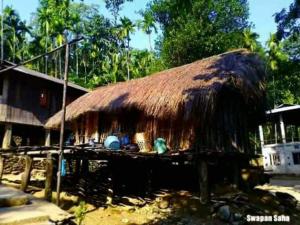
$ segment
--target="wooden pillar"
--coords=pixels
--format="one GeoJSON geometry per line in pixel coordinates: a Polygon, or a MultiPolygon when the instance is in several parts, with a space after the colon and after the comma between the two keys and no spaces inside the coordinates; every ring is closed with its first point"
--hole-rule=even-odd
{"type": "Polygon", "coordinates": [[[109,205],[113,204],[114,190],[114,181],[113,177],[114,173],[113,163],[112,161],[108,161],[108,176],[107,181],[108,185],[107,186],[107,193],[106,204],[109,205]]]}
{"type": "Polygon", "coordinates": [[[207,204],[210,200],[209,182],[208,177],[208,165],[206,161],[202,159],[197,161],[197,170],[199,179],[200,197],[200,202],[203,204],[207,204]]]}
{"type": "Polygon", "coordinates": [[[4,157],[2,156],[0,156],[0,185],[2,182],[2,178],[4,170],[4,157]]]}
{"type": "Polygon", "coordinates": [[[32,157],[28,156],[25,156],[25,170],[22,176],[21,185],[20,189],[23,191],[26,191],[28,185],[30,180],[30,175],[32,168],[33,161],[32,157]]]}
{"type": "Polygon", "coordinates": [[[5,124],[5,128],[3,140],[2,144],[2,148],[5,149],[9,149],[11,145],[12,133],[12,124],[5,124]]]}
{"type": "Polygon", "coordinates": [[[46,129],[45,132],[45,146],[48,146],[48,148],[51,144],[51,130],[50,129],[46,129]]]}
{"type": "Polygon", "coordinates": [[[74,176],[74,181],[78,181],[80,176],[80,170],[81,160],[80,159],[76,159],[75,162],[75,169],[74,174],[73,178],[74,176]]]}
{"type": "Polygon", "coordinates": [[[83,159],[82,162],[82,166],[81,171],[83,175],[85,175],[89,173],[89,163],[88,159],[83,159]]]}
{"type": "Polygon", "coordinates": [[[47,155],[46,164],[46,174],[45,187],[45,191],[44,196],[45,200],[49,201],[50,203],[52,200],[52,192],[53,174],[53,168],[54,164],[53,159],[51,154],[49,154],[47,155]]]}
{"type": "Polygon", "coordinates": [[[147,174],[146,189],[146,195],[149,195],[150,196],[152,192],[152,183],[153,171],[151,167],[147,167],[147,174]]]}
{"type": "Polygon", "coordinates": [[[233,184],[234,188],[239,189],[240,187],[240,178],[241,176],[240,171],[240,167],[238,161],[238,160],[237,158],[235,163],[233,163],[233,184]]]}

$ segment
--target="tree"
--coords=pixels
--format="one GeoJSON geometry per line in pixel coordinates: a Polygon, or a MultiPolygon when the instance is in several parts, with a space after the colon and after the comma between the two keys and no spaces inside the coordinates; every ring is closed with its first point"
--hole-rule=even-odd
{"type": "Polygon", "coordinates": [[[114,25],[116,26],[117,24],[119,13],[121,9],[123,4],[127,1],[127,2],[131,2],[134,0],[104,0],[106,7],[112,14],[114,19],[114,25]]]}
{"type": "Polygon", "coordinates": [[[142,20],[138,20],[137,25],[138,23],[138,28],[142,30],[142,31],[148,35],[149,46],[149,50],[152,51],[151,39],[151,35],[153,31],[157,32],[157,30],[155,24],[155,19],[151,11],[147,11],[143,12],[140,12],[140,13],[143,17],[143,19],[142,20]]]}
{"type": "MultiPolygon", "coordinates": [[[[145,51],[134,50],[130,45],[131,35],[135,30],[135,25],[128,17],[123,17],[115,23],[99,13],[97,5],[88,5],[83,2],[78,3],[68,0],[39,0],[39,6],[32,19],[31,26],[27,26],[24,20],[22,21],[16,11],[12,9],[7,10],[4,20],[5,30],[5,46],[7,55],[6,59],[13,60],[17,62],[22,61],[47,52],[61,45],[69,40],[80,37],[84,37],[83,41],[71,46],[70,51],[70,74],[69,76],[70,80],[80,85],[90,88],[126,80],[133,78],[143,77],[164,67],[156,54],[145,51]]],[[[44,72],[51,76],[62,78],[64,59],[64,49],[61,50],[46,57],[27,64],[29,68],[44,72]]],[[[106,1],[112,3],[119,10],[125,1],[106,1]]]]}
{"type": "Polygon", "coordinates": [[[291,4],[288,12],[286,9],[282,9],[281,12],[275,14],[275,21],[277,24],[277,31],[276,35],[278,40],[286,42],[285,43],[285,51],[289,52],[289,54],[293,59],[294,60],[300,61],[300,23],[299,24],[300,16],[300,0],[294,0],[294,3],[291,4]]]}
{"type": "Polygon", "coordinates": [[[127,46],[125,42],[126,53],[126,57],[127,73],[127,80],[130,80],[129,60],[130,44],[130,34],[135,32],[135,26],[132,22],[131,20],[126,17],[122,17],[120,21],[121,21],[120,29],[121,33],[120,38],[126,40],[127,42],[127,46]]]}
{"type": "Polygon", "coordinates": [[[272,34],[269,39],[267,43],[267,48],[268,48],[266,52],[268,69],[267,86],[267,94],[269,106],[272,107],[285,103],[288,104],[295,104],[300,102],[300,95],[299,91],[300,85],[300,71],[299,73],[300,66],[296,63],[290,59],[289,55],[285,51],[283,42],[278,40],[276,34],[272,34]]]}
{"type": "Polygon", "coordinates": [[[259,36],[257,33],[252,32],[250,28],[248,28],[243,31],[244,43],[244,47],[252,51],[253,52],[254,52],[258,49],[259,45],[258,41],[257,40],[259,36]]]}
{"type": "Polygon", "coordinates": [[[162,57],[169,66],[176,66],[184,64],[232,49],[242,47],[243,45],[243,31],[250,26],[248,22],[248,5],[247,0],[229,0],[217,1],[211,0],[205,1],[201,0],[187,1],[173,0],[175,1],[163,0],[154,0],[149,6],[147,10],[151,11],[155,19],[160,25],[162,29],[162,36],[159,45],[162,57]]]}
{"type": "Polygon", "coordinates": [[[4,10],[4,22],[3,20],[4,28],[4,48],[5,56],[4,58],[10,61],[14,62],[18,62],[22,60],[24,56],[26,39],[26,35],[31,33],[29,29],[31,28],[26,25],[26,21],[22,21],[19,15],[14,9],[10,7],[6,7],[4,10]]]}
{"type": "Polygon", "coordinates": [[[277,32],[271,36],[267,44],[267,59],[270,76],[268,78],[268,97],[270,106],[278,105],[283,103],[296,104],[300,104],[300,95],[299,91],[300,87],[300,45],[299,43],[300,37],[299,33],[300,29],[299,23],[300,15],[300,0],[296,0],[290,5],[289,10],[284,9],[275,15],[275,21],[277,24],[277,32]]]}

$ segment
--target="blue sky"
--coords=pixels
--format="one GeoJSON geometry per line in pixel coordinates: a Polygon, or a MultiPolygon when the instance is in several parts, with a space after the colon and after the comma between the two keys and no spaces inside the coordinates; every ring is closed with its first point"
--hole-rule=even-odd
{"type": "MultiPolygon", "coordinates": [[[[260,37],[259,41],[264,45],[270,34],[276,30],[276,26],[273,15],[278,12],[283,8],[288,8],[293,1],[294,0],[248,0],[250,9],[250,16],[249,20],[254,24],[254,31],[258,33],[260,37]]],[[[30,21],[31,13],[34,12],[38,5],[38,0],[4,0],[4,5],[12,6],[18,11],[21,16],[21,18],[30,21]]],[[[121,13],[122,16],[125,15],[133,20],[140,18],[136,13],[138,11],[145,8],[146,5],[149,0],[135,0],[125,4],[121,13]]],[[[148,39],[146,35],[139,31],[137,31],[132,38],[132,46],[138,48],[142,49],[148,47],[148,39]]],[[[105,8],[102,0],[84,0],[85,3],[90,4],[95,4],[99,5],[99,12],[107,16],[110,15],[105,8]]],[[[153,43],[154,43],[154,38],[152,39],[153,43]]]]}

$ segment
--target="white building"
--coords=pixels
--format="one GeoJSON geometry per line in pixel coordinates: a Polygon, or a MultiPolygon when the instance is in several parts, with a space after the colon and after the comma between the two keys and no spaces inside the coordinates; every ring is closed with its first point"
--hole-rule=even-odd
{"type": "Polygon", "coordinates": [[[281,106],[266,112],[267,119],[267,123],[262,126],[259,126],[259,131],[262,150],[264,168],[267,173],[278,174],[293,174],[300,175],[300,105],[281,105],[281,106]]]}

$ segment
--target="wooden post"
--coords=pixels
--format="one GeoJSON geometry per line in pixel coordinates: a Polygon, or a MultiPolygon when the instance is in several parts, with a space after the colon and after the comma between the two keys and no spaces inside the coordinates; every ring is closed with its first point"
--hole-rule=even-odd
{"type": "Polygon", "coordinates": [[[150,196],[152,192],[152,182],[153,172],[152,168],[149,167],[151,166],[147,167],[147,174],[146,189],[146,195],[150,196]]]}
{"type": "Polygon", "coordinates": [[[81,160],[80,159],[76,159],[75,162],[75,166],[74,177],[74,181],[78,181],[80,176],[80,170],[81,160]]]}
{"type": "Polygon", "coordinates": [[[52,200],[52,190],[53,172],[53,166],[54,164],[53,159],[51,154],[49,154],[47,155],[46,164],[46,174],[45,187],[45,191],[44,196],[45,200],[49,201],[50,203],[52,200]]]}
{"type": "Polygon", "coordinates": [[[2,178],[4,170],[4,157],[0,155],[0,185],[2,181],[2,178]]]}
{"type": "Polygon", "coordinates": [[[89,172],[89,163],[88,159],[83,159],[82,162],[82,166],[81,171],[83,175],[87,175],[89,172]]]}
{"type": "Polygon", "coordinates": [[[50,129],[46,129],[45,132],[45,146],[50,146],[51,144],[51,130],[50,129]]]}
{"type": "Polygon", "coordinates": [[[23,191],[26,191],[28,185],[30,180],[30,174],[32,169],[33,159],[29,156],[25,156],[25,170],[22,176],[21,185],[20,189],[23,191]]]}
{"type": "Polygon", "coordinates": [[[202,160],[198,160],[197,167],[199,179],[200,195],[200,201],[202,204],[206,204],[209,202],[210,198],[209,186],[208,175],[208,167],[207,162],[201,159],[202,160]]]}
{"type": "Polygon", "coordinates": [[[238,163],[237,164],[238,160],[237,158],[237,160],[234,164],[233,162],[233,182],[234,188],[239,189],[240,187],[240,176],[241,178],[240,171],[240,167],[238,163]]]}
{"type": "Polygon", "coordinates": [[[108,182],[107,191],[107,195],[106,204],[109,205],[113,204],[114,190],[114,182],[113,177],[114,173],[113,168],[114,170],[112,161],[108,161],[108,177],[107,184],[108,182]]]}
{"type": "Polygon", "coordinates": [[[2,144],[2,148],[5,149],[9,149],[11,145],[12,133],[12,124],[5,124],[5,130],[2,144]]]}

